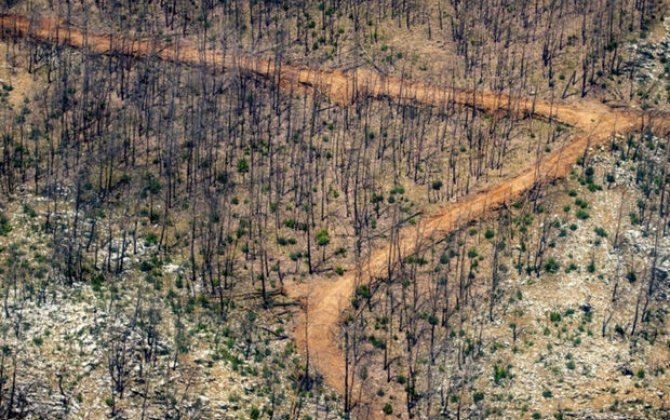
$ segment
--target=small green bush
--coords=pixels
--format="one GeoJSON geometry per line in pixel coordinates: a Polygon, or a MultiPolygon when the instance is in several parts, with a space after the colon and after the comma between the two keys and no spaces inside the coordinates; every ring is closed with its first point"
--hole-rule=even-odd
{"type": "Polygon", "coordinates": [[[494,380],[495,384],[500,384],[500,382],[504,379],[508,377],[509,372],[508,368],[503,367],[496,364],[494,367],[494,380]]]}
{"type": "Polygon", "coordinates": [[[555,273],[559,271],[560,267],[560,265],[556,259],[552,257],[551,257],[545,262],[544,266],[545,270],[546,271],[550,273],[555,273]]]}
{"type": "Polygon", "coordinates": [[[12,229],[11,225],[10,225],[8,217],[3,213],[0,212],[0,236],[6,236],[12,229]]]}
{"type": "Polygon", "coordinates": [[[251,419],[256,420],[260,418],[260,410],[256,407],[252,407],[250,411],[250,417],[251,419]]]}
{"type": "Polygon", "coordinates": [[[37,213],[35,209],[28,204],[26,203],[27,204],[23,204],[23,212],[31,218],[33,218],[37,217],[37,213]]]}
{"type": "Polygon", "coordinates": [[[330,243],[330,237],[327,229],[324,228],[317,231],[316,236],[317,244],[322,247],[324,247],[330,243]]]}
{"type": "Polygon", "coordinates": [[[598,237],[604,238],[608,236],[608,234],[604,228],[600,227],[596,227],[594,230],[594,231],[598,237]]]}
{"type": "Polygon", "coordinates": [[[588,212],[583,209],[579,209],[576,213],[576,217],[580,220],[584,220],[589,219],[590,216],[588,212]]]}
{"type": "Polygon", "coordinates": [[[237,163],[237,168],[239,173],[242,174],[249,172],[249,164],[247,160],[245,159],[239,159],[237,163]]]}

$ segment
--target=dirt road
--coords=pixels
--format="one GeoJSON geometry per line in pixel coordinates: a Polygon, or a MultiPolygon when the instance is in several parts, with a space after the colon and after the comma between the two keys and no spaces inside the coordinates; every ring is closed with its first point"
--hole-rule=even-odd
{"type": "MultiPolygon", "coordinates": [[[[53,20],[43,19],[32,24],[23,16],[0,16],[0,27],[6,36],[28,37],[44,42],[52,42],[99,54],[122,54],[137,57],[154,57],[161,60],[235,70],[274,81],[285,90],[305,89],[322,94],[335,103],[346,105],[363,96],[436,106],[442,106],[450,102],[475,107],[487,112],[505,110],[544,119],[553,119],[575,127],[579,132],[570,143],[546,156],[542,162],[530,162],[528,167],[515,176],[493,187],[469,195],[430,216],[423,218],[417,225],[400,232],[401,255],[410,253],[416,241],[440,236],[497,208],[504,203],[519,197],[539,182],[544,182],[566,176],[577,159],[591,146],[602,144],[614,133],[626,133],[639,128],[642,122],[642,114],[636,111],[623,109],[614,110],[602,104],[587,100],[575,104],[555,103],[525,98],[517,99],[501,94],[465,90],[383,76],[373,71],[361,69],[346,72],[285,65],[266,59],[259,59],[246,55],[233,55],[218,51],[201,52],[185,43],[165,43],[100,34],[88,33],[61,25],[53,20]]],[[[304,317],[296,332],[296,341],[301,352],[308,348],[311,362],[324,376],[327,384],[343,394],[345,377],[345,365],[339,337],[341,313],[349,308],[351,297],[358,283],[369,281],[371,277],[385,273],[388,262],[396,260],[398,255],[391,255],[387,246],[374,251],[361,274],[349,273],[335,280],[312,279],[308,285],[291,285],[286,292],[293,298],[308,298],[309,328],[305,328],[304,317]]],[[[371,402],[372,417],[376,418],[381,407],[370,394],[363,392],[364,399],[371,402]]]]}
{"type": "MultiPolygon", "coordinates": [[[[588,134],[580,133],[570,143],[548,155],[539,165],[531,164],[517,175],[495,186],[466,196],[454,204],[449,204],[437,213],[426,217],[419,221],[417,226],[410,226],[400,232],[400,254],[404,256],[410,255],[416,243],[440,239],[453,230],[498,208],[502,205],[520,197],[537,183],[546,182],[568,175],[575,162],[590,147],[605,143],[613,133],[625,133],[640,127],[642,120],[636,112],[610,111],[596,115],[586,112],[580,113],[575,107],[575,116],[585,120],[596,119],[588,125],[588,134]]],[[[309,326],[305,331],[304,318],[296,334],[297,346],[304,352],[308,347],[311,360],[325,377],[327,383],[342,395],[344,391],[345,375],[344,357],[340,344],[340,321],[342,312],[350,308],[351,297],[359,284],[366,283],[376,276],[381,277],[386,273],[389,261],[398,261],[398,255],[392,255],[388,246],[374,251],[361,274],[349,273],[335,280],[318,280],[307,285],[296,285],[288,289],[289,296],[308,298],[309,326]]],[[[373,413],[371,418],[376,418],[382,407],[371,393],[363,403],[368,403],[373,413]]],[[[359,395],[357,387],[352,394],[359,395]]],[[[374,390],[378,388],[367,385],[374,390]]]]}
{"type": "Polygon", "coordinates": [[[95,54],[108,55],[126,55],[140,58],[151,57],[167,61],[238,71],[273,81],[286,90],[296,90],[305,89],[322,94],[332,101],[341,105],[349,104],[359,97],[389,98],[398,101],[436,106],[443,106],[451,102],[479,108],[485,111],[506,109],[512,112],[557,119],[567,124],[583,127],[588,126],[593,115],[609,112],[606,106],[595,102],[587,102],[577,105],[554,104],[541,100],[526,99],[516,100],[504,94],[494,94],[489,92],[460,89],[384,76],[375,71],[364,69],[347,71],[316,69],[283,64],[271,59],[265,59],[229,51],[213,50],[204,52],[187,42],[162,42],[154,40],[136,39],[116,34],[102,34],[85,31],[61,24],[55,19],[44,18],[32,21],[23,16],[11,15],[0,15],[0,28],[5,37],[25,37],[40,41],[65,45],[95,54]]]}

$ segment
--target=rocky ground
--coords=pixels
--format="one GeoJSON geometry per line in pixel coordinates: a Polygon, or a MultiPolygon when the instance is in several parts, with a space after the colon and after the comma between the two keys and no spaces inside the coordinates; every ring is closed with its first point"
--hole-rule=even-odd
{"type": "MultiPolygon", "coordinates": [[[[391,330],[391,342],[386,341],[387,322],[381,320],[386,306],[386,289],[377,290],[363,336],[370,337],[365,348],[368,372],[381,369],[383,349],[389,348],[391,360],[416,360],[415,373],[419,379],[414,389],[422,396],[416,409],[418,413],[435,412],[452,419],[460,415],[500,418],[664,418],[670,411],[670,330],[666,316],[670,311],[670,239],[663,235],[664,224],[644,207],[647,181],[655,176],[647,166],[651,161],[664,168],[666,140],[649,137],[638,157],[623,151],[629,139],[615,138],[612,145],[588,152],[593,156],[587,167],[576,165],[569,179],[550,186],[539,202],[538,210],[529,212],[527,206],[512,206],[509,211],[510,229],[499,230],[499,215],[488,217],[421,254],[418,279],[419,291],[412,292],[412,283],[394,285],[391,294],[419,296],[416,302],[410,297],[406,304],[420,312],[416,322],[408,312],[405,330],[391,330]],[[444,277],[453,290],[458,280],[458,267],[454,273],[452,259],[465,250],[477,265],[471,270],[473,303],[461,309],[450,298],[451,319],[443,329],[438,321],[433,345],[425,314],[436,300],[442,306],[438,283],[444,277]],[[496,305],[489,320],[491,257],[497,236],[504,235],[499,256],[499,293],[496,305]],[[524,248],[537,249],[541,232],[546,232],[543,256],[537,272],[532,266],[534,256],[527,254],[524,248]],[[419,336],[416,354],[406,354],[405,338],[410,334],[419,336]],[[429,363],[430,348],[436,349],[435,364],[429,363]],[[413,321],[426,327],[410,330],[413,321]]],[[[387,393],[390,407],[404,404],[405,397],[391,391],[395,386],[377,377],[381,395],[387,393]]],[[[406,382],[409,368],[406,363],[395,362],[392,369],[391,380],[406,382]]],[[[397,328],[398,319],[390,324],[397,328]]]]}
{"type": "Polygon", "coordinates": [[[632,85],[628,88],[614,88],[613,93],[619,95],[619,99],[625,99],[625,90],[631,96],[636,96],[657,106],[670,101],[670,44],[670,16],[666,16],[656,30],[648,38],[632,41],[626,45],[626,61],[622,68],[622,72],[633,76],[636,82],[635,86],[636,90],[632,89],[632,85]]]}
{"type": "MultiPolygon", "coordinates": [[[[482,369],[483,377],[478,386],[492,393],[491,401],[504,400],[511,396],[512,405],[519,413],[536,412],[544,416],[561,413],[579,417],[610,418],[619,416],[625,418],[641,416],[652,418],[667,415],[670,401],[670,378],[667,371],[670,367],[670,331],[664,318],[668,310],[670,241],[666,237],[655,244],[655,230],[663,227],[647,227],[632,224],[630,215],[636,212],[635,206],[640,194],[635,188],[634,169],[627,165],[615,166],[612,157],[602,152],[594,166],[598,175],[602,176],[616,166],[616,181],[603,191],[592,193],[573,178],[547,198],[556,202],[555,220],[560,220],[560,232],[550,253],[561,267],[556,274],[511,276],[507,288],[518,291],[503,315],[492,324],[484,328],[483,336],[491,340],[490,353],[483,358],[488,365],[482,369]],[[650,304],[651,319],[640,320],[634,332],[636,306],[644,288],[648,287],[653,274],[656,282],[650,304]],[[588,202],[588,219],[580,220],[559,210],[575,204],[579,197],[588,202]],[[508,366],[509,377],[496,384],[489,375],[498,364],[508,366]],[[615,230],[620,207],[623,214],[618,239],[615,230]],[[649,266],[654,259],[654,248],[658,254],[656,267],[649,266]]],[[[500,414],[509,413],[510,403],[492,402],[492,408],[507,407],[500,414]]]]}
{"type": "MultiPolygon", "coordinates": [[[[296,394],[302,363],[277,317],[283,309],[259,313],[252,294],[241,294],[222,316],[216,304],[185,292],[179,264],[171,263],[148,270],[147,266],[155,257],[155,246],[142,243],[133,256],[128,256],[122,276],[95,275],[90,283],[69,283],[63,278],[56,277],[50,263],[51,239],[42,229],[47,219],[46,199],[25,193],[20,201],[12,201],[1,210],[5,217],[0,242],[1,275],[3,282],[2,343],[2,374],[5,387],[12,386],[17,412],[45,418],[98,418],[110,415],[125,418],[186,416],[192,418],[257,418],[272,412],[276,414],[302,413],[324,418],[335,417],[337,396],[314,389],[314,393],[296,394]]],[[[75,213],[66,209],[58,217],[50,216],[51,223],[66,223],[75,213]]],[[[102,250],[98,256],[99,265],[105,263],[107,255],[102,250]]],[[[121,246],[121,239],[114,239],[111,250],[121,246]]]]}

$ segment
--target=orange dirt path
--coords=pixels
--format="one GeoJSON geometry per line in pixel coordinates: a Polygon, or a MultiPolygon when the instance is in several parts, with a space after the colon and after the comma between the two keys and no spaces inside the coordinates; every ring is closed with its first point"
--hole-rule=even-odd
{"type": "Polygon", "coordinates": [[[62,24],[57,20],[44,18],[32,21],[24,16],[14,15],[0,15],[0,28],[6,36],[25,37],[40,41],[65,45],[96,54],[155,58],[167,61],[218,68],[236,69],[244,73],[274,81],[282,88],[288,90],[306,89],[321,93],[335,103],[346,105],[361,97],[388,98],[408,103],[415,103],[436,106],[445,106],[451,102],[490,111],[507,109],[515,113],[533,115],[545,118],[554,118],[566,124],[584,127],[590,123],[590,114],[606,113],[609,108],[593,101],[576,105],[555,104],[539,99],[514,99],[505,94],[454,88],[384,76],[375,71],[364,69],[357,69],[349,71],[329,70],[282,64],[272,59],[257,58],[247,54],[211,50],[205,52],[186,42],[162,42],[154,40],[136,39],[116,34],[103,34],[85,31],[62,24]]]}
{"type": "MultiPolygon", "coordinates": [[[[492,187],[467,195],[455,203],[446,205],[441,211],[423,218],[414,226],[408,226],[400,231],[400,255],[404,257],[412,254],[417,243],[436,242],[453,230],[498,208],[502,205],[519,198],[535,185],[567,176],[577,160],[590,147],[605,143],[615,133],[625,133],[641,127],[641,116],[635,112],[623,113],[611,111],[596,116],[596,121],[590,124],[591,134],[579,134],[569,143],[548,155],[537,165],[533,162],[517,175],[492,187]]],[[[388,245],[374,251],[364,267],[362,273],[350,272],[334,280],[322,279],[288,287],[289,296],[307,298],[309,313],[309,325],[305,332],[304,319],[296,334],[297,345],[304,352],[308,345],[311,363],[317,366],[328,384],[342,394],[344,394],[345,372],[343,351],[340,347],[340,328],[341,314],[351,308],[350,303],[357,286],[383,276],[388,272],[388,266],[399,259],[398,250],[391,250],[388,245]]],[[[382,401],[375,401],[373,392],[378,388],[367,385],[368,392],[362,391],[368,397],[362,403],[369,403],[374,417],[381,415],[382,401]]],[[[592,114],[585,112],[580,117],[591,119],[592,114]]],[[[359,389],[354,387],[353,395],[358,395],[359,389]]]]}
{"type": "MultiPolygon", "coordinates": [[[[521,196],[535,185],[568,175],[574,163],[589,147],[605,143],[613,133],[627,133],[641,127],[643,114],[635,110],[613,109],[598,102],[583,100],[577,103],[552,103],[541,99],[513,98],[505,94],[461,89],[383,76],[374,71],[363,69],[347,71],[315,69],[279,63],[271,59],[261,59],[245,54],[226,54],[222,51],[202,51],[185,43],[168,43],[86,32],[62,25],[55,20],[43,19],[31,22],[24,16],[0,15],[0,28],[6,36],[24,37],[79,48],[94,54],[118,54],[136,57],[151,57],[167,61],[218,68],[227,68],[270,80],[289,91],[304,89],[322,94],[337,104],[346,105],[363,96],[440,107],[452,103],[474,107],[486,112],[506,110],[516,114],[557,121],[576,127],[580,133],[568,144],[546,156],[541,162],[532,162],[518,174],[492,187],[468,195],[400,232],[400,255],[410,255],[417,242],[435,239],[521,196]]],[[[310,361],[324,376],[326,383],[343,395],[345,376],[344,354],[340,346],[340,322],[342,313],[350,309],[350,300],[357,285],[385,274],[389,263],[397,260],[397,256],[386,246],[373,252],[361,273],[350,272],[334,280],[312,279],[309,284],[292,284],[285,290],[290,297],[308,299],[309,328],[304,327],[304,317],[298,326],[295,336],[298,349],[304,354],[309,349],[310,361]]],[[[374,401],[373,389],[363,390],[363,404],[372,410],[367,416],[380,417],[381,402],[374,401]]],[[[352,394],[357,396],[360,389],[355,389],[352,394]]]]}

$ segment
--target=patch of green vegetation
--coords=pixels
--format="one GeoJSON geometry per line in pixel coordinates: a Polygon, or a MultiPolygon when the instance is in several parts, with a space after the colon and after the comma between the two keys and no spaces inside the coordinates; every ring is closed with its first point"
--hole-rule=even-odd
{"type": "Polygon", "coordinates": [[[496,385],[500,384],[502,380],[506,379],[509,375],[509,366],[506,367],[497,365],[494,365],[494,381],[496,385]]]}
{"type": "Polygon", "coordinates": [[[36,218],[37,216],[37,212],[33,207],[26,203],[24,203],[22,207],[23,212],[31,218],[36,218]]]}
{"type": "Polygon", "coordinates": [[[586,210],[579,208],[581,209],[578,209],[575,215],[579,220],[585,220],[589,219],[590,215],[586,210]]]}
{"type": "Polygon", "coordinates": [[[318,231],[317,230],[316,236],[317,244],[322,247],[323,247],[327,246],[330,242],[330,238],[328,230],[325,228],[323,228],[318,231]]]}
{"type": "Polygon", "coordinates": [[[560,268],[560,264],[559,263],[555,258],[551,257],[545,262],[544,266],[545,270],[546,271],[553,274],[554,273],[558,272],[560,268]]]}
{"type": "Polygon", "coordinates": [[[0,212],[0,236],[5,236],[12,231],[12,227],[10,224],[9,219],[4,213],[0,212]]]}
{"type": "Polygon", "coordinates": [[[594,230],[594,231],[598,237],[605,238],[609,235],[608,234],[604,228],[600,227],[596,227],[594,230]]]}

